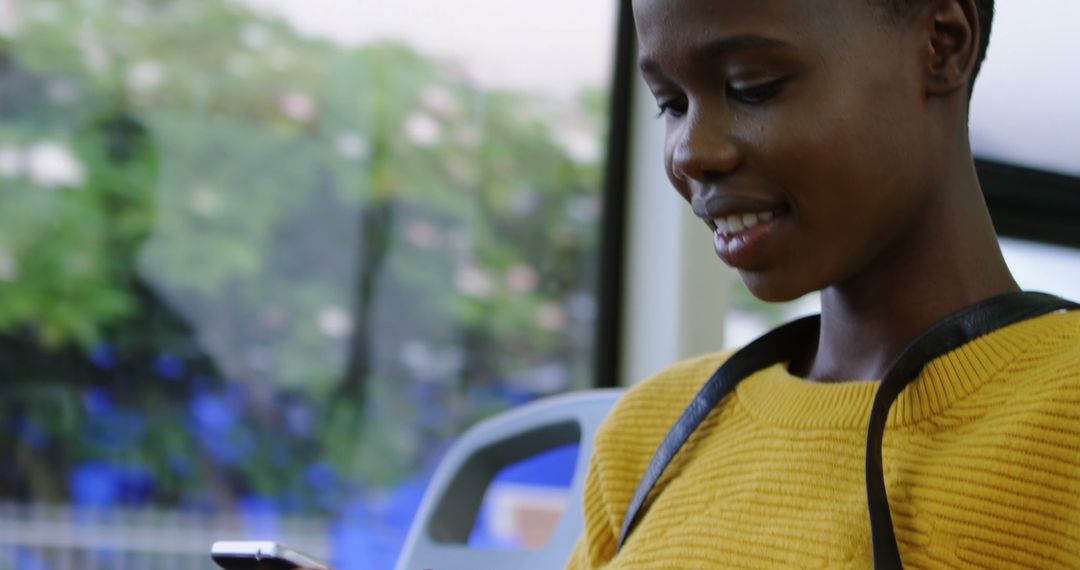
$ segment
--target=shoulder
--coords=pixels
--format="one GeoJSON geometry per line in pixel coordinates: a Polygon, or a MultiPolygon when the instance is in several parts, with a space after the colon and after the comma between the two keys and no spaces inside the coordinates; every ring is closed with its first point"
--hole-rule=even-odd
{"type": "Polygon", "coordinates": [[[1039,426],[1042,430],[1050,426],[1060,435],[1068,434],[1080,447],[1080,423],[1065,419],[1075,417],[1071,410],[1080,400],[1080,310],[1048,314],[1012,325],[972,342],[970,348],[958,352],[958,357],[942,359],[950,369],[954,386],[963,386],[964,375],[977,376],[976,371],[983,370],[987,375],[985,383],[976,383],[974,389],[958,403],[959,409],[980,410],[980,417],[985,416],[984,425],[1000,423],[1000,427],[1015,432],[1023,426],[1039,426]]]}
{"type": "Polygon", "coordinates": [[[1013,328],[1017,330],[1016,336],[1025,336],[1025,347],[1016,357],[1010,368],[1017,373],[1030,373],[1047,381],[1062,380],[1080,381],[1080,309],[1041,316],[1013,328]]]}
{"type": "Polygon", "coordinates": [[[1065,397],[1073,401],[1080,400],[1080,310],[1040,316],[1026,324],[1028,336],[1025,341],[1023,350],[1019,351],[1005,369],[1001,381],[1017,388],[1016,401],[1040,401],[1048,398],[1056,400],[1065,397]]]}
{"type": "Polygon", "coordinates": [[[1034,318],[1029,321],[1034,330],[1049,342],[1058,341],[1073,343],[1080,339],[1080,309],[1076,310],[1060,311],[1034,318]]]}

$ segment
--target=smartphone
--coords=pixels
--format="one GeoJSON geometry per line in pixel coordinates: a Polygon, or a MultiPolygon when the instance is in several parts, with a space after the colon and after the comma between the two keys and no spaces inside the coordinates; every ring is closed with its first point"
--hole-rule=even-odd
{"type": "Polygon", "coordinates": [[[284,545],[271,541],[219,541],[212,544],[211,557],[218,565],[227,570],[283,570],[298,569],[331,570],[329,566],[309,556],[284,545]]]}

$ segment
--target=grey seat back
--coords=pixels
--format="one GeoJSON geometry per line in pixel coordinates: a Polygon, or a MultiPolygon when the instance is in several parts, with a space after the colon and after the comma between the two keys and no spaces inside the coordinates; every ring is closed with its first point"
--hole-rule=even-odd
{"type": "Polygon", "coordinates": [[[617,388],[572,393],[548,398],[519,407],[479,423],[468,430],[456,441],[440,464],[425,494],[398,561],[396,570],[551,570],[563,567],[582,529],[582,493],[595,431],[623,391],[617,388]],[[580,444],[566,509],[548,542],[538,550],[494,550],[469,548],[468,541],[486,491],[494,476],[503,468],[556,447],[576,443],[580,444]]]}

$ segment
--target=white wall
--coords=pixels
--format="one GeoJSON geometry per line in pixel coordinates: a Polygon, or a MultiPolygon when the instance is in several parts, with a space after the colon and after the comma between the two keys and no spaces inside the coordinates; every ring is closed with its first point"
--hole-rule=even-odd
{"type": "Polygon", "coordinates": [[[973,150],[978,157],[1032,165],[1036,167],[1080,176],[1080,34],[1076,30],[1080,17],[1080,0],[1005,0],[997,2],[997,11],[987,58],[974,92],[970,125],[973,150]]]}

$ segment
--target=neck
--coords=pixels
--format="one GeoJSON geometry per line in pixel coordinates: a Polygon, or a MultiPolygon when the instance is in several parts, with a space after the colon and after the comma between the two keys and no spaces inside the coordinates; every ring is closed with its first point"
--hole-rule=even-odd
{"type": "Polygon", "coordinates": [[[938,214],[925,219],[865,271],[822,292],[822,322],[817,350],[798,371],[808,379],[830,381],[880,378],[903,349],[923,331],[953,312],[996,295],[1019,290],[1004,261],[972,167],[951,180],[964,186],[930,194],[939,202],[927,209],[938,214]]]}

